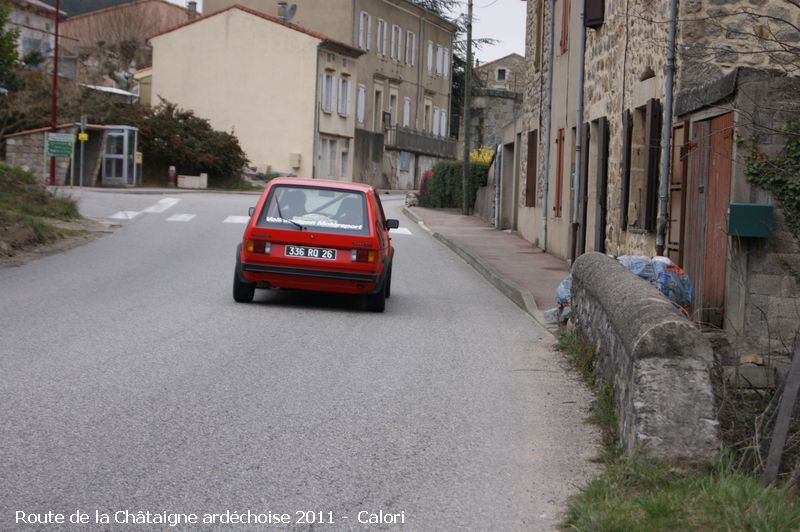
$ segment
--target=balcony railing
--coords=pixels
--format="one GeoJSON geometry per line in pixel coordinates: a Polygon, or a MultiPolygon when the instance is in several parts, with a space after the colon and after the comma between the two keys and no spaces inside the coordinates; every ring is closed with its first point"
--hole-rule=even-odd
{"type": "Polygon", "coordinates": [[[397,126],[387,129],[386,146],[391,148],[445,158],[456,158],[456,139],[434,135],[407,128],[397,126]]]}

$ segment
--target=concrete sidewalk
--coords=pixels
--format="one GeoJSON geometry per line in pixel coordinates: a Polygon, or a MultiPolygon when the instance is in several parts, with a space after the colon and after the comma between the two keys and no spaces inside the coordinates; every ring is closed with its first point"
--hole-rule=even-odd
{"type": "Polygon", "coordinates": [[[557,325],[544,321],[543,311],[556,306],[555,293],[559,284],[569,274],[570,269],[566,262],[550,255],[515,234],[498,230],[475,216],[465,216],[453,210],[431,209],[419,207],[403,207],[405,215],[428,230],[432,235],[449,247],[477,270],[502,292],[549,330],[555,331],[557,325]]]}

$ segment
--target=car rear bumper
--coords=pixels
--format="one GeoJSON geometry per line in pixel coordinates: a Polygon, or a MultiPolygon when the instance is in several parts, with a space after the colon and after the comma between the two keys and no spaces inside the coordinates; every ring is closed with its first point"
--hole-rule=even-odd
{"type": "Polygon", "coordinates": [[[374,283],[378,281],[378,276],[374,274],[367,274],[351,272],[338,271],[280,266],[274,266],[258,264],[243,263],[241,267],[244,272],[286,275],[338,280],[355,281],[366,283],[374,283]]]}

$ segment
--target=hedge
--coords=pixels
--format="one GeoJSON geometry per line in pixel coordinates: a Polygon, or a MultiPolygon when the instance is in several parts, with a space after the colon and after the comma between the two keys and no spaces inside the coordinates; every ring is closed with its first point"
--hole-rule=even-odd
{"type": "MultiPolygon", "coordinates": [[[[424,175],[420,185],[420,205],[425,207],[442,208],[462,208],[462,187],[463,161],[440,161],[433,166],[432,170],[424,175]]],[[[469,210],[473,208],[475,201],[478,187],[486,185],[488,176],[489,164],[476,162],[470,162],[470,174],[467,184],[468,197],[467,204],[469,210]]]]}

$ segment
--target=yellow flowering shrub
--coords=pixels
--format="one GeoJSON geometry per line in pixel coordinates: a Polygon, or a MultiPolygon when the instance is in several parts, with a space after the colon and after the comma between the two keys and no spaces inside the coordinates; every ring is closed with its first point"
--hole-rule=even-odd
{"type": "Polygon", "coordinates": [[[478,162],[488,164],[490,164],[494,156],[495,152],[493,148],[489,146],[480,146],[470,152],[470,162],[478,162]]]}

